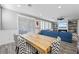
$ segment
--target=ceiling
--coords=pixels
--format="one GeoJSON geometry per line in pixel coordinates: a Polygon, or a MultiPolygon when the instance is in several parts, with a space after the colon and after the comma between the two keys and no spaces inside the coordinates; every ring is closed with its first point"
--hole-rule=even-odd
{"type": "Polygon", "coordinates": [[[2,6],[5,8],[16,11],[22,13],[28,14],[38,17],[48,20],[52,21],[56,21],[57,19],[57,18],[61,17],[65,17],[63,18],[70,20],[74,20],[79,19],[79,4],[28,4],[30,5],[24,4],[3,4],[2,6]]]}

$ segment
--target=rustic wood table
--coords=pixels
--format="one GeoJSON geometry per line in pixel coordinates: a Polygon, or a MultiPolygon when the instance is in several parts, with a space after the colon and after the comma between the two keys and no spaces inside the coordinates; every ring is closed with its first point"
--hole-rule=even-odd
{"type": "Polygon", "coordinates": [[[56,38],[52,38],[50,37],[37,34],[33,33],[29,33],[21,35],[26,41],[27,42],[34,47],[42,54],[48,54],[46,53],[50,52],[52,43],[56,41],[56,38]]]}

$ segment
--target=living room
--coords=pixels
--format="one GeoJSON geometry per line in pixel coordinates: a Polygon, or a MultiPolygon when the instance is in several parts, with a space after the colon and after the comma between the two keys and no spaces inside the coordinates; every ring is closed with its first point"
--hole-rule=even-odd
{"type": "MultiPolygon", "coordinates": [[[[0,39],[0,54],[42,54],[40,53],[45,54],[75,54],[79,53],[78,48],[79,50],[78,43],[79,27],[79,4],[1,4],[0,7],[0,36],[1,34],[0,39]],[[24,51],[20,51],[22,50],[17,48],[20,48],[17,46],[16,37],[16,36],[20,37],[17,39],[26,39],[27,42],[26,44],[31,47],[28,49],[26,49],[24,48],[24,51]],[[52,47],[48,48],[52,44],[52,47]],[[30,39],[32,39],[33,39],[34,37],[34,41],[30,39]],[[29,42],[29,44],[31,45],[28,45],[28,44],[29,42]],[[57,45],[55,46],[53,46],[53,45],[57,45]],[[30,38],[28,39],[25,38],[30,38]],[[53,40],[54,42],[51,41],[53,40]],[[39,42],[40,40],[40,44],[39,42]],[[26,51],[28,50],[28,52],[26,51]],[[28,41],[29,40],[31,41],[28,41]],[[49,41],[51,42],[48,42],[49,41]],[[45,43],[46,42],[48,43],[45,43]]],[[[22,48],[23,48],[23,47],[19,46],[22,48]]]]}

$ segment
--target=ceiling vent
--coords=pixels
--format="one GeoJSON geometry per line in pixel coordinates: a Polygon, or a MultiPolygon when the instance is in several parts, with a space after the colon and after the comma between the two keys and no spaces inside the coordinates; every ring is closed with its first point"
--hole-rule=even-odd
{"type": "Polygon", "coordinates": [[[28,4],[27,6],[32,7],[32,4],[28,4]]]}

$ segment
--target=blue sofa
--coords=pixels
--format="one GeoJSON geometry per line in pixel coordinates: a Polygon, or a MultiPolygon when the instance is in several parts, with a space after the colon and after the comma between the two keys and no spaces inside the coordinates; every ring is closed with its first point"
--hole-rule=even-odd
{"type": "Polygon", "coordinates": [[[61,41],[63,41],[67,42],[72,43],[72,33],[70,32],[58,32],[46,30],[41,30],[39,33],[39,34],[48,36],[57,38],[58,36],[61,37],[61,41]]]}

